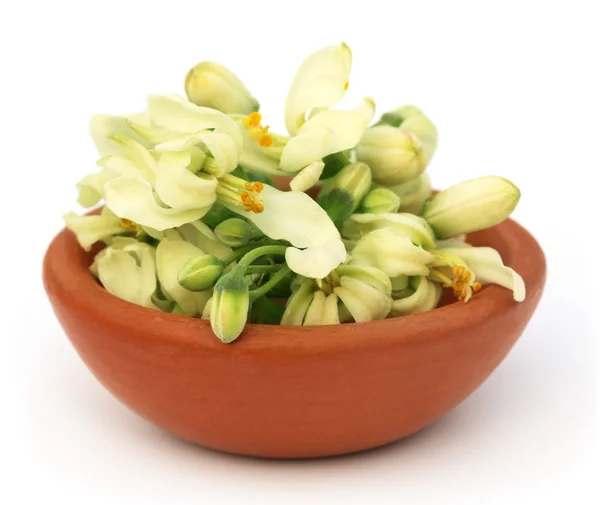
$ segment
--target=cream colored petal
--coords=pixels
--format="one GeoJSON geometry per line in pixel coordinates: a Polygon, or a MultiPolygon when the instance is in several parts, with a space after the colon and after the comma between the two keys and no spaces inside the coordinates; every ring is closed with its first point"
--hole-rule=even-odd
{"type": "Polygon", "coordinates": [[[198,220],[191,223],[185,224],[177,229],[187,241],[203,250],[204,252],[222,260],[232,255],[233,249],[221,243],[215,233],[202,221],[198,220]]]}
{"type": "Polygon", "coordinates": [[[298,326],[303,324],[304,318],[313,298],[313,293],[315,289],[313,281],[306,279],[296,291],[289,298],[283,315],[281,321],[281,325],[289,325],[298,326]]]}
{"type": "Polygon", "coordinates": [[[105,185],[106,201],[108,208],[120,217],[129,219],[143,226],[147,226],[159,231],[180,226],[186,223],[198,220],[209,210],[211,206],[194,209],[180,209],[164,208],[157,203],[150,184],[144,180],[133,178],[120,177],[110,181],[105,185]]]}
{"type": "Polygon", "coordinates": [[[356,245],[352,252],[352,264],[364,264],[376,267],[390,277],[395,277],[401,275],[427,275],[429,271],[428,264],[435,259],[433,255],[419,246],[414,245],[412,241],[401,233],[391,228],[382,228],[371,232],[363,237],[356,245]]]}
{"type": "Polygon", "coordinates": [[[350,277],[345,276],[340,279],[340,284],[342,288],[347,289],[360,299],[362,303],[368,310],[372,320],[377,320],[385,318],[388,314],[390,310],[392,301],[391,297],[370,285],[360,280],[350,277]]]}
{"type": "Polygon", "coordinates": [[[217,178],[201,173],[196,175],[187,169],[192,160],[189,151],[173,151],[162,154],[157,165],[156,182],[156,193],[162,201],[174,209],[195,209],[210,206],[216,201],[217,178]]]}
{"type": "Polygon", "coordinates": [[[151,297],[156,288],[156,275],[155,252],[149,245],[137,242],[126,246],[120,249],[109,247],[102,251],[95,262],[95,267],[99,280],[107,291],[116,296],[127,301],[149,308],[157,309],[151,301],[151,297]]]}
{"type": "Polygon", "coordinates": [[[372,231],[384,228],[391,228],[411,239],[413,243],[428,249],[435,247],[435,238],[433,232],[427,223],[423,218],[407,213],[386,213],[382,214],[353,214],[344,224],[342,230],[342,235],[346,238],[355,239],[359,239],[372,231]]]}
{"type": "Polygon", "coordinates": [[[121,148],[109,138],[112,134],[130,138],[145,145],[146,147],[150,147],[131,127],[126,117],[107,115],[94,115],[91,120],[90,125],[90,134],[101,157],[113,154],[122,154],[121,148]]]}
{"type": "Polygon", "coordinates": [[[395,317],[419,313],[434,309],[439,302],[442,292],[441,286],[437,283],[431,282],[425,277],[420,277],[415,292],[411,295],[405,298],[392,301],[390,316],[395,317]]]}
{"type": "Polygon", "coordinates": [[[163,239],[159,244],[156,251],[156,257],[158,276],[161,285],[184,311],[186,315],[193,316],[201,314],[206,303],[212,295],[212,289],[199,292],[193,292],[186,289],[181,286],[178,281],[179,271],[188,260],[205,254],[202,250],[185,241],[177,240],[163,239]]]}
{"type": "Polygon", "coordinates": [[[303,192],[311,188],[318,182],[323,170],[325,163],[318,161],[313,163],[312,163],[306,167],[294,177],[290,183],[290,189],[293,191],[299,191],[303,192]]]}
{"type": "Polygon", "coordinates": [[[324,245],[339,237],[339,232],[327,214],[311,197],[304,193],[295,191],[283,192],[265,184],[263,191],[259,194],[263,199],[264,212],[257,214],[241,211],[240,208],[231,207],[232,211],[240,213],[244,217],[249,219],[264,233],[272,239],[289,241],[293,246],[301,248],[324,245]]]}
{"type": "Polygon", "coordinates": [[[460,257],[466,262],[468,267],[472,269],[475,274],[476,280],[484,284],[494,283],[513,291],[513,296],[516,301],[520,302],[524,300],[526,296],[526,288],[523,280],[521,276],[511,268],[504,266],[500,255],[495,249],[488,247],[461,247],[457,248],[444,248],[444,252],[450,253],[460,257]]]}
{"type": "Polygon", "coordinates": [[[343,242],[339,239],[333,239],[332,241],[321,246],[313,246],[305,249],[287,248],[285,256],[287,265],[296,273],[309,278],[321,279],[325,277],[346,259],[347,254],[343,242]]]}
{"type": "Polygon", "coordinates": [[[69,212],[63,216],[67,228],[74,232],[79,243],[84,250],[89,251],[94,243],[114,235],[126,232],[120,224],[120,220],[117,216],[104,215],[80,216],[73,212],[69,212]]]}
{"type": "Polygon", "coordinates": [[[316,108],[329,107],[340,101],[344,95],[348,86],[352,60],[352,55],[348,46],[343,43],[337,46],[328,46],[310,55],[300,66],[293,81],[287,96],[285,110],[285,118],[286,126],[290,134],[294,135],[304,122],[307,110],[316,108]]]}
{"type": "Polygon", "coordinates": [[[182,136],[174,140],[163,143],[156,146],[156,150],[161,152],[170,151],[184,151],[189,149],[199,143],[205,145],[215,159],[217,165],[220,169],[219,176],[232,171],[236,168],[238,163],[239,149],[233,138],[227,134],[208,131],[204,131],[196,133],[182,136]]]}
{"type": "Polygon", "coordinates": [[[370,99],[366,99],[364,104],[352,110],[329,110],[321,113],[307,121],[298,132],[297,136],[291,138],[284,147],[281,157],[280,168],[287,172],[296,172],[302,168],[331,154],[353,148],[357,145],[371,120],[375,111],[375,103],[370,99]]]}
{"type": "Polygon", "coordinates": [[[100,200],[104,198],[104,185],[110,180],[118,176],[118,174],[109,168],[105,168],[96,173],[87,175],[81,179],[76,186],[79,192],[78,203],[82,206],[88,208],[97,204],[100,200]]]}
{"type": "Polygon", "coordinates": [[[242,139],[240,131],[234,120],[219,111],[205,107],[199,107],[177,95],[152,95],[148,97],[148,112],[153,123],[168,130],[181,133],[192,133],[213,128],[215,132],[229,135],[235,142],[240,150],[242,146],[242,139]]]}

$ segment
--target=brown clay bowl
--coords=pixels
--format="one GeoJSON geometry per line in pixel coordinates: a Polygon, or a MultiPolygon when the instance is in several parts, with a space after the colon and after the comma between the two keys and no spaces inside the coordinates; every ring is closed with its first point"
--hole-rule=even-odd
{"type": "Polygon", "coordinates": [[[44,284],[56,315],[79,355],[101,383],[127,406],[162,429],[191,442],[226,452],[273,458],[299,458],[338,455],[381,446],[415,433],[441,417],[472,393],[502,361],[525,328],[540,299],[545,280],[545,256],[534,238],[514,221],[509,220],[491,229],[473,234],[469,239],[475,244],[496,247],[506,263],[521,274],[527,286],[527,299],[517,304],[508,290],[492,285],[486,287],[468,303],[453,303],[426,313],[367,323],[312,327],[248,325],[236,343],[225,345],[215,338],[207,321],[158,312],[125,302],[107,293],[88,271],[93,256],[81,250],[71,232],[63,229],[49,246],[44,263],[44,284]]]}

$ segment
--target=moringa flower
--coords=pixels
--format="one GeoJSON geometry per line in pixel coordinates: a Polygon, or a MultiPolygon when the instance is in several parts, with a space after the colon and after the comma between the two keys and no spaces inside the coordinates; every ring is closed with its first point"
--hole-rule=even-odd
{"type": "Polygon", "coordinates": [[[442,239],[491,227],[507,219],[519,202],[520,196],[520,191],[512,182],[504,178],[495,176],[486,176],[462,182],[440,192],[428,199],[425,203],[422,214],[434,230],[437,238],[442,239]]]}
{"type": "Polygon", "coordinates": [[[432,254],[421,247],[414,244],[408,236],[400,230],[391,228],[383,228],[372,231],[359,240],[352,251],[352,259],[350,264],[367,264],[378,268],[391,278],[401,275],[413,276],[418,275],[426,275],[430,272],[428,265],[435,258],[432,254]]]}
{"type": "Polygon", "coordinates": [[[112,244],[101,251],[95,256],[94,262],[90,268],[93,274],[97,277],[108,292],[116,296],[132,303],[153,309],[157,308],[152,301],[152,296],[156,289],[156,253],[154,248],[133,238],[126,238],[115,238],[112,244]]]}
{"type": "Polygon", "coordinates": [[[309,56],[299,68],[289,91],[285,108],[285,120],[289,136],[273,134],[268,125],[262,126],[262,115],[256,111],[245,117],[240,115],[234,116],[243,133],[244,147],[240,157],[240,164],[250,170],[282,175],[294,174],[329,155],[353,148],[357,145],[376,111],[373,99],[366,98],[363,104],[352,110],[329,110],[329,108],[339,102],[347,90],[352,58],[348,46],[342,44],[338,46],[328,46],[309,56]]]}
{"type": "Polygon", "coordinates": [[[401,184],[416,178],[423,173],[427,165],[427,161],[420,140],[413,134],[407,131],[387,125],[379,125],[366,130],[356,148],[357,157],[359,161],[363,161],[370,166],[373,174],[374,181],[385,186],[391,186],[401,184]]]}
{"type": "Polygon", "coordinates": [[[491,283],[499,285],[513,291],[513,296],[516,301],[520,302],[524,300],[526,295],[526,289],[522,277],[512,269],[504,265],[499,254],[495,249],[488,247],[445,247],[433,252],[437,259],[434,263],[437,271],[432,271],[430,278],[453,288],[459,300],[468,301],[473,292],[479,291],[482,285],[491,283]]]}
{"type": "MultiPolygon", "coordinates": [[[[391,293],[391,283],[389,277],[376,268],[368,265],[340,265],[323,279],[304,279],[289,299],[281,321],[281,325],[312,325],[335,324],[350,320],[361,322],[386,318],[392,304],[391,293]]],[[[295,279],[294,283],[298,283],[303,278],[299,277],[295,279]]]]}
{"type": "Polygon", "coordinates": [[[215,62],[203,62],[194,66],[188,73],[185,79],[185,89],[188,99],[196,105],[213,108],[227,114],[237,113],[242,114],[248,114],[259,109],[259,105],[239,78],[228,69],[215,62]]]}
{"type": "Polygon", "coordinates": [[[409,278],[409,285],[406,294],[402,297],[394,298],[390,312],[389,317],[395,317],[414,314],[427,311],[436,308],[441,297],[442,291],[440,284],[430,281],[424,276],[418,276],[409,278]]]}

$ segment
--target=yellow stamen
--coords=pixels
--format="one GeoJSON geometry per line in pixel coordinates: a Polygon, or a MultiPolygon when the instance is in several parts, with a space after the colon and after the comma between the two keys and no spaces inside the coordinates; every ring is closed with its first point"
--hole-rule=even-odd
{"type": "Polygon", "coordinates": [[[262,203],[258,202],[259,203],[254,203],[252,207],[252,211],[257,214],[260,213],[262,213],[264,211],[264,207],[262,203]]]}
{"type": "Polygon", "coordinates": [[[475,293],[479,292],[482,288],[482,284],[479,282],[477,282],[472,285],[472,289],[475,293]]]}
{"type": "Polygon", "coordinates": [[[452,272],[454,276],[459,277],[465,272],[465,270],[464,266],[460,265],[454,265],[452,268],[452,272]]]}
{"type": "Polygon", "coordinates": [[[246,128],[255,127],[259,126],[262,119],[262,115],[258,112],[254,111],[250,115],[243,119],[243,124],[246,128]]]}
{"type": "Polygon", "coordinates": [[[344,85],[344,90],[347,90],[349,86],[349,82],[347,80],[344,85]]]}
{"type": "Polygon", "coordinates": [[[261,193],[264,188],[263,182],[257,181],[253,183],[253,190],[256,192],[261,193]]]}
{"type": "Polygon", "coordinates": [[[271,146],[273,142],[273,138],[271,134],[267,133],[264,134],[259,137],[259,144],[263,147],[269,147],[271,146]]]}
{"type": "Polygon", "coordinates": [[[244,186],[249,191],[253,191],[254,189],[254,184],[251,182],[246,182],[244,186]]]}

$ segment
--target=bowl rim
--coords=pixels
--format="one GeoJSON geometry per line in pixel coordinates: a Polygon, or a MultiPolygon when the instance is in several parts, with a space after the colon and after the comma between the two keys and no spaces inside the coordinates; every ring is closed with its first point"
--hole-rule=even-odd
{"type": "MultiPolygon", "coordinates": [[[[491,317],[499,317],[507,311],[515,310],[519,304],[513,300],[511,291],[496,285],[487,285],[467,303],[456,302],[422,313],[368,322],[313,326],[280,326],[248,323],[238,339],[227,346],[215,337],[207,320],[157,311],[125,301],[107,292],[89,271],[93,252],[85,252],[77,242],[74,234],[65,228],[54,237],[46,252],[43,268],[44,285],[53,304],[60,304],[78,312],[83,312],[91,325],[113,325],[118,335],[127,335],[134,339],[153,339],[181,347],[220,350],[254,351],[280,353],[309,354],[379,346],[386,347],[407,343],[440,339],[449,334],[480,323],[491,317]],[[371,338],[370,330],[376,328],[384,337],[371,338]]],[[[508,219],[502,223],[484,231],[486,235],[492,236],[494,245],[503,244],[501,254],[505,264],[518,272],[524,278],[528,297],[520,304],[535,303],[543,287],[546,267],[542,249],[530,233],[513,220],[508,219]]]]}

